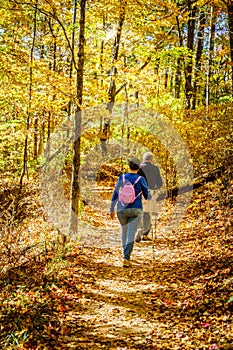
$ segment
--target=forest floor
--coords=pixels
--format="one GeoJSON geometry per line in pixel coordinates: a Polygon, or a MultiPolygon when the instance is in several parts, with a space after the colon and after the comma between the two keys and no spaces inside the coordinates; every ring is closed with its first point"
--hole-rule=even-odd
{"type": "MultiPolygon", "coordinates": [[[[232,217],[233,212],[232,203],[224,199],[222,187],[216,183],[207,185],[194,193],[192,201],[181,224],[174,231],[163,230],[163,217],[159,218],[157,234],[155,242],[147,241],[135,244],[132,256],[132,268],[122,268],[122,254],[120,245],[106,248],[90,246],[69,242],[64,250],[58,243],[54,228],[44,220],[40,209],[36,210],[31,191],[26,201],[31,209],[11,236],[2,234],[1,251],[0,302],[0,348],[5,349],[54,349],[114,349],[118,350],[137,349],[171,349],[208,349],[233,349],[233,250],[232,217]],[[13,240],[19,234],[24,236],[24,251],[19,254],[13,240]],[[35,239],[43,233],[47,238],[39,249],[35,239]]],[[[115,232],[119,230],[117,220],[112,222],[106,221],[104,227],[115,232]]]]}

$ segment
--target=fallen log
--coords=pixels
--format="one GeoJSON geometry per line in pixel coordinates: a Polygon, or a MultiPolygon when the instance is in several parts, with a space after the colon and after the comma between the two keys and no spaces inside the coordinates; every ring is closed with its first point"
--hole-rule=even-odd
{"type": "Polygon", "coordinates": [[[197,178],[196,178],[190,183],[184,186],[180,187],[174,187],[165,192],[160,193],[157,198],[157,201],[161,201],[165,199],[166,198],[174,198],[178,195],[180,194],[189,192],[193,190],[201,187],[206,184],[214,181],[218,178],[228,169],[228,165],[222,165],[221,167],[217,168],[210,173],[206,173],[197,178]]]}

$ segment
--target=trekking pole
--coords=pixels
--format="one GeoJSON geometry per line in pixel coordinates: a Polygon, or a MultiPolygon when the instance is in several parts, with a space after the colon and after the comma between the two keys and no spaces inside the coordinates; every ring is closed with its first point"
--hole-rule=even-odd
{"type": "Polygon", "coordinates": [[[155,250],[156,246],[155,242],[156,238],[156,231],[157,225],[158,211],[156,203],[157,199],[157,191],[155,190],[154,192],[155,196],[154,201],[155,199],[154,205],[152,209],[151,214],[153,216],[153,220],[151,217],[152,229],[152,240],[153,258],[153,262],[155,259],[155,250]]]}
{"type": "MultiPolygon", "coordinates": [[[[152,243],[152,261],[154,261],[154,229],[153,225],[151,225],[151,229],[152,243]]],[[[152,219],[152,214],[151,217],[152,219]]]]}
{"type": "MultiPolygon", "coordinates": [[[[156,229],[156,223],[155,219],[153,224],[153,220],[151,220],[152,222],[152,261],[156,260],[155,259],[155,245],[156,229]]],[[[151,217],[152,219],[152,215],[151,213],[151,217]]]]}

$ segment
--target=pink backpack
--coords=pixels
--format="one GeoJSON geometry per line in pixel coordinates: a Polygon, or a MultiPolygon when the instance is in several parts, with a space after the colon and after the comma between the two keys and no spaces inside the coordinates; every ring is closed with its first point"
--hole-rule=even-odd
{"type": "Polygon", "coordinates": [[[123,206],[134,202],[139,195],[141,195],[142,192],[140,192],[136,197],[135,193],[135,190],[134,185],[140,180],[141,176],[139,176],[133,184],[129,181],[125,179],[125,175],[123,173],[123,183],[121,187],[119,189],[119,200],[123,206]]]}

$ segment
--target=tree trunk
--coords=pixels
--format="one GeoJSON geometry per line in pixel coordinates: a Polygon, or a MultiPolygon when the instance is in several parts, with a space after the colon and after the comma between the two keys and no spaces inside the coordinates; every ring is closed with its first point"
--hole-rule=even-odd
{"type": "Polygon", "coordinates": [[[168,86],[168,69],[165,69],[164,78],[164,89],[167,90],[168,86]]]}
{"type": "Polygon", "coordinates": [[[77,90],[76,92],[77,102],[74,119],[74,135],[73,158],[72,178],[71,189],[71,202],[70,225],[69,230],[70,236],[78,232],[78,218],[80,195],[79,175],[80,165],[80,152],[81,130],[82,119],[81,112],[83,89],[83,81],[84,61],[85,39],[85,22],[86,4],[86,0],[80,0],[80,10],[79,33],[78,58],[77,73],[77,90]]]}
{"type": "Polygon", "coordinates": [[[199,26],[197,36],[197,45],[195,63],[195,69],[193,87],[193,92],[192,109],[195,110],[197,101],[197,89],[199,84],[200,78],[199,76],[201,68],[201,58],[203,50],[204,36],[204,30],[206,18],[205,19],[205,14],[204,12],[200,12],[199,21],[199,26]]]}
{"type": "MultiPolygon", "coordinates": [[[[177,60],[176,72],[175,73],[174,92],[174,97],[178,99],[180,98],[180,94],[182,77],[182,67],[184,62],[184,58],[179,57],[177,60]]],[[[183,39],[180,27],[179,20],[178,16],[177,15],[176,19],[178,31],[179,37],[179,41],[180,47],[183,47],[183,39]]],[[[184,73],[186,77],[186,72],[184,72],[184,73]]]]}
{"type": "Polygon", "coordinates": [[[210,99],[210,81],[212,73],[212,66],[214,47],[214,43],[216,24],[216,17],[215,10],[214,6],[211,6],[211,10],[210,27],[209,43],[208,58],[208,67],[206,80],[205,99],[205,104],[207,109],[207,113],[208,115],[208,110],[210,99]]]}
{"type": "MultiPolygon", "coordinates": [[[[73,16],[72,23],[71,43],[71,52],[72,50],[71,57],[69,71],[69,78],[71,79],[73,75],[74,59],[74,55],[75,37],[75,28],[77,13],[77,0],[74,0],[73,16]]],[[[71,114],[71,109],[72,101],[70,100],[68,104],[67,112],[68,116],[68,118],[71,114]]],[[[69,131],[66,132],[69,133],[69,131]]]]}
{"type": "Polygon", "coordinates": [[[104,119],[104,123],[102,132],[104,135],[104,137],[100,138],[101,143],[102,155],[105,156],[107,155],[107,148],[106,143],[108,139],[108,136],[110,133],[111,116],[115,100],[115,96],[124,88],[124,85],[122,86],[117,90],[116,89],[116,82],[115,82],[117,74],[117,69],[115,65],[116,62],[118,58],[120,41],[122,32],[123,25],[125,17],[126,4],[125,0],[120,0],[120,12],[119,19],[116,36],[114,42],[112,49],[112,65],[110,73],[110,81],[108,91],[108,101],[106,107],[106,108],[109,112],[110,116],[109,116],[104,119]]]}
{"type": "Polygon", "coordinates": [[[117,73],[117,69],[115,65],[116,62],[118,58],[119,48],[122,31],[124,20],[125,18],[126,4],[125,0],[121,0],[120,3],[120,13],[118,25],[117,30],[117,32],[112,50],[112,66],[110,74],[110,82],[108,92],[108,98],[107,109],[111,114],[112,112],[113,106],[115,101],[115,97],[117,93],[116,90],[116,84],[115,82],[117,73]]]}
{"type": "MultiPolygon", "coordinates": [[[[26,129],[26,133],[24,147],[23,165],[23,169],[21,174],[19,183],[20,185],[18,198],[16,202],[18,203],[20,194],[22,190],[23,183],[23,179],[25,175],[27,172],[28,150],[28,134],[30,126],[31,116],[32,95],[33,79],[33,69],[34,53],[36,36],[37,24],[37,2],[36,0],[35,8],[33,26],[33,33],[31,49],[30,54],[30,58],[29,79],[29,97],[27,111],[26,129]]],[[[17,204],[16,206],[16,212],[17,210],[17,204]]]]}
{"type": "Polygon", "coordinates": [[[229,1],[227,5],[228,13],[228,18],[229,34],[230,48],[231,64],[231,68],[232,86],[231,93],[233,97],[233,1],[229,1]]]}
{"type": "MultiPolygon", "coordinates": [[[[104,45],[104,41],[103,39],[101,40],[100,49],[99,61],[100,67],[100,72],[101,76],[100,83],[100,87],[102,90],[103,86],[103,78],[104,74],[103,63],[104,45]]],[[[105,17],[103,14],[103,29],[104,29],[106,24],[105,17]]]]}
{"type": "Polygon", "coordinates": [[[38,155],[41,155],[43,151],[44,147],[44,140],[45,128],[44,115],[43,118],[42,124],[40,130],[40,136],[38,148],[38,155]]]}
{"type": "Polygon", "coordinates": [[[193,94],[192,82],[193,62],[193,53],[194,43],[195,23],[195,15],[196,11],[194,6],[192,9],[192,1],[188,0],[188,7],[189,11],[188,26],[187,47],[189,51],[189,53],[186,62],[186,73],[185,86],[186,104],[186,108],[189,109],[191,108],[192,92],[193,94]]]}
{"type": "MultiPolygon", "coordinates": [[[[48,23],[49,27],[53,40],[51,47],[50,45],[50,49],[51,57],[49,63],[49,69],[53,71],[54,72],[56,71],[57,61],[57,39],[53,29],[53,25],[51,19],[49,19],[48,23]]],[[[50,137],[53,130],[53,116],[51,112],[52,111],[48,111],[48,118],[47,135],[46,154],[46,158],[49,159],[50,155],[50,137]]],[[[55,99],[55,95],[53,95],[53,100],[55,99]]]]}
{"type": "Polygon", "coordinates": [[[35,115],[34,120],[34,140],[33,155],[34,161],[37,158],[38,154],[38,115],[35,115]]]}
{"type": "Polygon", "coordinates": [[[181,60],[179,57],[177,60],[177,63],[175,75],[174,90],[174,96],[177,100],[178,99],[180,98],[181,82],[181,60]]]}

